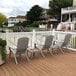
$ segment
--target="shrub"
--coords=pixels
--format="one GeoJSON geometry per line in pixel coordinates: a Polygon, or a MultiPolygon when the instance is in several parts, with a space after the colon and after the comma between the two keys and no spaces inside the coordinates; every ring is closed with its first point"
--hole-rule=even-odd
{"type": "Polygon", "coordinates": [[[6,57],[6,53],[5,48],[6,44],[6,40],[4,40],[0,38],[0,52],[2,56],[2,60],[4,60],[6,57]]]}
{"type": "Polygon", "coordinates": [[[39,24],[38,21],[34,21],[31,26],[34,27],[38,27],[39,24]]]}

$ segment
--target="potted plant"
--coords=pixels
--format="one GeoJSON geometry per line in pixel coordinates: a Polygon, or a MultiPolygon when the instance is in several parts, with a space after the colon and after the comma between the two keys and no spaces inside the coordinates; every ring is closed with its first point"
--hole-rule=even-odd
{"type": "Polygon", "coordinates": [[[6,47],[6,40],[4,40],[0,38],[0,65],[1,65],[5,62],[6,56],[5,45],[6,47]]]}

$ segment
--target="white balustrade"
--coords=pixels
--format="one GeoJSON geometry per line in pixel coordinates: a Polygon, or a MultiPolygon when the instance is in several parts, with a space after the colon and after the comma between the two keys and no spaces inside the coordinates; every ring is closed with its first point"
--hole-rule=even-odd
{"type": "Polygon", "coordinates": [[[76,12],[76,6],[72,6],[74,7],[69,7],[63,8],[61,9],[61,13],[64,14],[76,12]]]}
{"type": "MultiPolygon", "coordinates": [[[[59,40],[63,40],[66,34],[68,33],[72,34],[72,37],[69,44],[68,45],[69,48],[76,50],[76,33],[74,32],[69,32],[55,31],[36,31],[38,32],[35,31],[31,32],[14,32],[10,33],[12,32],[8,33],[10,32],[6,33],[0,33],[0,38],[6,39],[7,43],[7,46],[17,45],[17,42],[19,38],[24,37],[28,37],[29,39],[29,46],[34,47],[35,42],[37,44],[43,44],[46,36],[49,35],[55,34],[54,35],[54,39],[57,40],[55,39],[59,40]]],[[[7,51],[9,51],[8,49],[7,51]]]]}

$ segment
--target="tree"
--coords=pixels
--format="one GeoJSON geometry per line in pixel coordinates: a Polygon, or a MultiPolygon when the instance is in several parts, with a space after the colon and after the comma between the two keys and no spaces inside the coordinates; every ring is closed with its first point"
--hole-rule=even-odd
{"type": "Polygon", "coordinates": [[[50,8],[48,12],[50,14],[54,16],[57,16],[60,21],[61,12],[61,8],[68,7],[68,6],[72,6],[73,2],[73,0],[50,0],[49,2],[49,6],[50,8]]]}
{"type": "Polygon", "coordinates": [[[23,21],[22,24],[23,27],[25,27],[31,24],[31,23],[28,19],[27,21],[23,21]]]}
{"type": "Polygon", "coordinates": [[[0,14],[0,26],[1,28],[3,24],[6,20],[6,16],[1,13],[0,14]]]}
{"type": "Polygon", "coordinates": [[[42,11],[43,11],[43,8],[37,5],[36,5],[34,6],[30,9],[31,10],[27,12],[27,16],[26,14],[28,20],[31,21],[32,24],[34,21],[38,21],[42,11]]]}
{"type": "Polygon", "coordinates": [[[19,21],[18,23],[15,23],[15,26],[21,26],[23,24],[19,21]]]}

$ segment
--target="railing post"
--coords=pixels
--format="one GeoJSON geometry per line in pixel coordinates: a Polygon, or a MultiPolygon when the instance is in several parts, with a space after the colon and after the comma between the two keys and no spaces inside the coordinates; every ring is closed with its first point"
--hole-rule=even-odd
{"type": "Polygon", "coordinates": [[[6,52],[9,53],[8,42],[8,31],[6,31],[6,44],[7,42],[6,48],[6,52]]]}
{"type": "Polygon", "coordinates": [[[51,23],[51,30],[53,30],[53,25],[51,23]]]}
{"type": "Polygon", "coordinates": [[[32,48],[36,47],[34,46],[35,44],[35,38],[36,32],[35,34],[35,29],[33,29],[32,41],[32,48]]]}
{"type": "Polygon", "coordinates": [[[52,35],[55,35],[55,29],[52,30],[52,35]]]}
{"type": "Polygon", "coordinates": [[[69,22],[71,22],[70,12],[69,15],[69,22]]]}

